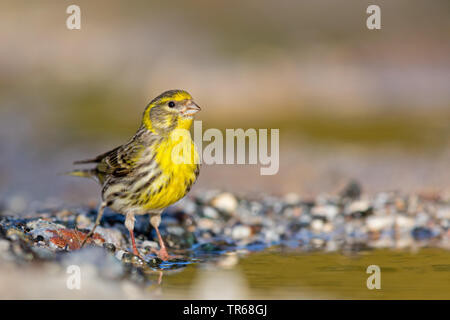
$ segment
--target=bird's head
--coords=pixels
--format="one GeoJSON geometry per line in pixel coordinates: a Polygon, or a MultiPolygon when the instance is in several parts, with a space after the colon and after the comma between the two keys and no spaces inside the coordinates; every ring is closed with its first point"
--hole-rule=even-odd
{"type": "Polygon", "coordinates": [[[202,109],[194,102],[191,95],[187,92],[183,90],[169,90],[154,98],[145,109],[143,119],[143,123],[147,129],[161,135],[165,135],[176,129],[190,129],[194,115],[202,109]]]}

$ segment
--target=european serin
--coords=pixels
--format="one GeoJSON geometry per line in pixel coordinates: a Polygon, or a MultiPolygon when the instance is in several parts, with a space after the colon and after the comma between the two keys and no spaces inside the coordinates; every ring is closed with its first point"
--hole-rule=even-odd
{"type": "Polygon", "coordinates": [[[184,197],[189,191],[199,174],[198,155],[188,130],[191,126],[194,114],[200,111],[200,106],[196,105],[188,92],[181,90],[171,90],[163,93],[151,101],[145,109],[141,125],[134,136],[125,144],[92,159],[77,161],[73,164],[97,163],[95,168],[84,170],[74,170],[71,175],[96,178],[102,187],[102,201],[99,208],[95,225],[86,238],[84,242],[92,235],[99,224],[104,210],[107,207],[126,216],[125,224],[130,234],[134,254],[140,256],[135,243],[134,233],[135,215],[150,214],[150,223],[155,228],[160,246],[158,256],[163,260],[167,260],[169,256],[158,228],[160,223],[162,210],[184,197]],[[175,157],[180,155],[178,150],[190,150],[188,156],[189,161],[181,161],[175,157]],[[187,131],[187,136],[179,133],[187,131]]]}

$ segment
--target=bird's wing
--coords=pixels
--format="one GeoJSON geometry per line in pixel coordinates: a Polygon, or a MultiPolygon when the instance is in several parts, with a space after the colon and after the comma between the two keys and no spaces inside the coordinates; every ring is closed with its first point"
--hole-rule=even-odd
{"type": "Polygon", "coordinates": [[[118,177],[124,176],[130,173],[134,168],[136,164],[138,155],[143,149],[143,145],[133,142],[130,143],[115,149],[106,154],[102,159],[97,166],[97,170],[102,174],[108,174],[113,176],[118,177]]]}
{"type": "Polygon", "coordinates": [[[109,155],[114,153],[118,151],[117,150],[121,148],[123,146],[119,146],[119,147],[97,156],[97,157],[90,159],[88,159],[76,161],[73,163],[74,165],[92,163],[98,163],[102,161],[103,159],[109,155]]]}
{"type": "Polygon", "coordinates": [[[100,176],[111,175],[117,177],[125,176],[132,171],[135,166],[138,155],[143,150],[143,146],[136,141],[134,139],[128,143],[124,145],[102,154],[92,159],[85,160],[73,162],[75,164],[98,163],[96,167],[97,175],[100,176]]]}

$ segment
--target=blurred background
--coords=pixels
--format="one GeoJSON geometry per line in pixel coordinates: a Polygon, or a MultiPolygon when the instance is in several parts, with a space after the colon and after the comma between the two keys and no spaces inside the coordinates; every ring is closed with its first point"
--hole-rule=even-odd
{"type": "Polygon", "coordinates": [[[203,128],[280,128],[280,172],[273,176],[260,176],[257,165],[204,165],[195,188],[219,188],[241,193],[256,192],[279,193],[296,192],[308,197],[323,192],[333,192],[344,180],[357,179],[366,191],[397,190],[408,192],[431,192],[448,188],[450,184],[450,19],[450,4],[449,0],[415,1],[287,1],[256,0],[252,1],[129,1],[4,1],[0,5],[0,195],[4,198],[18,195],[39,201],[50,197],[62,199],[73,205],[98,200],[100,191],[96,183],[56,174],[72,170],[72,161],[97,155],[127,141],[137,128],[146,104],[155,96],[168,89],[180,88],[189,91],[203,110],[196,118],[203,121],[203,128]],[[366,9],[371,3],[381,6],[381,30],[368,30],[366,9]],[[73,3],[81,7],[81,30],[68,30],[66,8],[73,3]]]}

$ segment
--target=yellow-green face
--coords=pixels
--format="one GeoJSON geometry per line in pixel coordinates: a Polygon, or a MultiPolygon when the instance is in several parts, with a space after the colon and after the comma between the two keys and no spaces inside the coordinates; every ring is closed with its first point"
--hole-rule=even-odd
{"type": "Polygon", "coordinates": [[[159,134],[166,134],[177,128],[189,129],[195,114],[200,111],[200,107],[194,102],[191,95],[187,92],[183,90],[170,90],[163,93],[151,101],[144,112],[143,123],[148,129],[159,134]]]}

